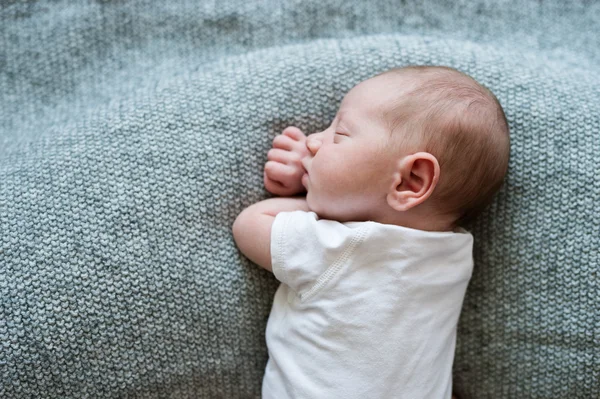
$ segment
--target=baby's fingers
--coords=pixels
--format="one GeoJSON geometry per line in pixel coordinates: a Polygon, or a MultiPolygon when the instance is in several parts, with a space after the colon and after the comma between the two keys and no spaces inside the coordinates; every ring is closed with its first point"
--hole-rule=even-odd
{"type": "Polygon", "coordinates": [[[277,181],[281,183],[285,186],[294,181],[294,178],[296,174],[296,168],[279,162],[273,161],[268,161],[265,165],[265,171],[268,177],[273,180],[277,181]]]}
{"type": "Polygon", "coordinates": [[[298,154],[294,152],[289,151],[276,148],[273,148],[268,151],[267,156],[267,160],[278,162],[283,164],[296,163],[300,163],[300,158],[298,154]]]}
{"type": "MultiPolygon", "coordinates": [[[[283,181],[276,177],[272,177],[273,175],[277,175],[281,168],[280,169],[277,165],[273,166],[269,161],[269,166],[265,165],[264,178],[263,177],[265,188],[273,194],[281,196],[288,196],[295,195],[299,192],[302,187],[298,187],[293,184],[293,179],[287,179],[283,181]],[[275,173],[272,171],[275,170],[275,173]]],[[[278,164],[285,168],[286,165],[278,164]]]]}
{"type": "Polygon", "coordinates": [[[270,179],[267,174],[265,170],[263,179],[264,183],[266,189],[273,194],[281,196],[288,196],[295,195],[296,193],[293,188],[285,187],[279,182],[270,179]]]}
{"type": "Polygon", "coordinates": [[[297,141],[298,141],[302,142],[306,137],[306,136],[299,128],[292,126],[288,126],[282,133],[282,134],[288,136],[297,141]]]}
{"type": "Polygon", "coordinates": [[[297,145],[297,141],[286,135],[278,135],[273,139],[272,146],[274,148],[280,148],[280,149],[292,151],[297,145]]]}

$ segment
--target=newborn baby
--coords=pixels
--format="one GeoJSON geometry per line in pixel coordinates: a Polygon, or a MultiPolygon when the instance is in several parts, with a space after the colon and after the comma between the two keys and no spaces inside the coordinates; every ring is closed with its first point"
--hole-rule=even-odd
{"type": "Polygon", "coordinates": [[[461,226],[478,215],[491,201],[506,175],[509,155],[509,133],[506,118],[497,97],[469,76],[449,67],[415,66],[393,69],[357,84],[345,97],[329,128],[306,137],[300,129],[290,126],[275,138],[265,166],[264,182],[268,192],[287,197],[306,192],[306,197],[271,198],[246,208],[233,223],[235,244],[250,260],[271,271],[280,282],[267,324],[266,337],[269,357],[262,385],[262,399],[307,398],[383,398],[450,398],[457,323],[473,265],[473,236],[461,226]]]}

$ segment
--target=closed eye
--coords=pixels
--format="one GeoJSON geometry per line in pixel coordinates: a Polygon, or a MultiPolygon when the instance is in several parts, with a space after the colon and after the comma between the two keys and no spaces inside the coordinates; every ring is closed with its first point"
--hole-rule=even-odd
{"type": "Polygon", "coordinates": [[[334,136],[334,138],[333,143],[336,144],[340,142],[338,141],[342,139],[338,139],[336,142],[336,138],[340,136],[346,137],[350,137],[348,135],[337,132],[336,132],[334,136]]]}

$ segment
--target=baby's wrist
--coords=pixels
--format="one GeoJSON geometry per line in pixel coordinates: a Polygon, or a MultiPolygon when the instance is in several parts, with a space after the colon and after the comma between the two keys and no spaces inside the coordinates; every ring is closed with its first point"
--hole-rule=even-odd
{"type": "Polygon", "coordinates": [[[297,210],[310,211],[305,197],[301,196],[295,196],[293,197],[277,197],[264,200],[252,205],[252,207],[256,207],[256,210],[264,214],[275,216],[280,212],[289,212],[297,210]]]}

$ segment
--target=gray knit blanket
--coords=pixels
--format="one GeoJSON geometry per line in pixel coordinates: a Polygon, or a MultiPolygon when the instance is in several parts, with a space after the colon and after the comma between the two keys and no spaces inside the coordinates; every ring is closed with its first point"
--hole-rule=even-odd
{"type": "Polygon", "coordinates": [[[506,183],[489,209],[468,227],[475,237],[475,267],[459,320],[453,387],[461,399],[504,398],[600,398],[600,172],[600,2],[548,0],[400,1],[317,0],[203,1],[8,1],[0,4],[0,398],[258,398],[267,355],[264,331],[278,280],[241,255],[232,239],[231,225],[245,207],[271,196],[263,186],[263,167],[274,137],[291,124],[311,134],[327,127],[345,94],[357,83],[390,68],[412,64],[447,65],[468,73],[493,91],[504,107],[511,129],[511,156],[506,183]]]}

